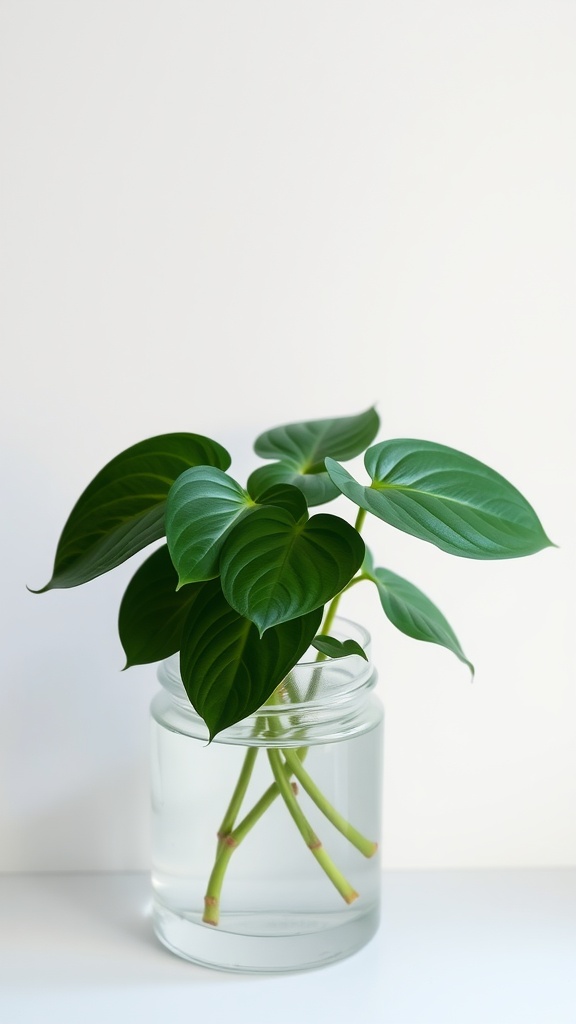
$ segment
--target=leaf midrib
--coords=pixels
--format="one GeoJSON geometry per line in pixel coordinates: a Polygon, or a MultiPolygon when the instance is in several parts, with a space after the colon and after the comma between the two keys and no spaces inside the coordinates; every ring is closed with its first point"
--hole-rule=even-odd
{"type": "Polygon", "coordinates": [[[423,490],[412,486],[387,483],[383,481],[372,481],[370,485],[364,485],[364,489],[368,491],[373,490],[379,493],[388,490],[393,490],[401,492],[409,496],[414,495],[421,495],[441,501],[471,509],[477,512],[481,511],[486,515],[493,515],[482,507],[451,496],[423,490]]]}

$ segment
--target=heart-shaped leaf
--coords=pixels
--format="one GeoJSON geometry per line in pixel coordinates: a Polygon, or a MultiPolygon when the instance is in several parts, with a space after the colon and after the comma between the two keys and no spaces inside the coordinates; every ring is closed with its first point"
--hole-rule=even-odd
{"type": "Polygon", "coordinates": [[[376,435],[379,425],[379,420],[376,411],[372,408],[359,415],[294,423],[274,428],[259,435],[254,444],[254,450],[260,457],[291,463],[303,473],[324,471],[324,460],[327,456],[345,461],[354,457],[364,451],[376,435]]]}
{"type": "Polygon", "coordinates": [[[516,488],[490,468],[459,451],[427,441],[402,439],[383,442],[369,449],[365,457],[366,468],[372,479],[370,486],[360,485],[342,466],[330,459],[326,460],[327,471],[338,488],[355,503],[395,527],[422,540],[429,541],[448,553],[476,559],[499,559],[529,555],[551,545],[533,509],[516,488]]]}
{"type": "Polygon", "coordinates": [[[416,639],[441,645],[453,653],[474,672],[474,667],[466,657],[454,632],[441,612],[426,595],[407,580],[383,568],[377,568],[367,575],[376,584],[382,606],[388,618],[396,628],[408,636],[416,639]]]}
{"type": "Polygon", "coordinates": [[[309,647],[321,620],[321,609],[269,629],[261,639],[254,625],[231,608],[223,596],[218,579],[200,585],[200,592],[193,604],[184,625],[180,658],[180,667],[183,683],[192,705],[207,724],[211,739],[224,729],[242,720],[261,707],[309,647]]]}
{"type": "Polygon", "coordinates": [[[364,556],[364,543],[354,528],[338,517],[324,514],[316,515],[306,522],[295,523],[290,513],[275,507],[257,509],[230,533],[222,550],[220,565],[223,591],[229,603],[236,611],[256,624],[262,634],[272,626],[301,616],[325,604],[347,584],[359,567],[364,556]]]}
{"type": "Polygon", "coordinates": [[[217,576],[220,552],[226,536],[236,523],[251,512],[255,505],[251,498],[233,478],[218,469],[202,466],[192,468],[182,473],[172,486],[168,495],[165,518],[168,547],[179,578],[178,587],[188,583],[208,580],[217,576]]]}
{"type": "Polygon", "coordinates": [[[110,570],[164,534],[164,513],[167,494],[174,480],[191,465],[213,465],[225,470],[230,464],[230,456],[219,444],[202,435],[179,433],[157,436],[138,443],[119,454],[102,469],[83,492],[66,522],[58,544],[52,578],[38,593],[55,588],[65,588],[80,585],[110,570]]]}
{"type": "Polygon", "coordinates": [[[361,453],[374,438],[379,426],[379,418],[373,408],[359,415],[294,423],[272,429],[260,435],[254,445],[254,451],[263,458],[278,460],[271,465],[261,467],[251,474],[248,483],[248,491],[257,500],[263,491],[276,484],[285,483],[299,487],[303,491],[310,506],[322,504],[336,498],[338,491],[325,472],[324,460],[327,456],[345,461],[361,453]]]}
{"type": "Polygon", "coordinates": [[[343,641],[328,635],[318,634],[312,642],[312,646],[321,653],[331,658],[338,659],[352,655],[357,655],[368,661],[366,653],[358,642],[350,638],[343,641]]]}
{"type": "Polygon", "coordinates": [[[171,560],[167,546],[163,544],[139,568],[128,585],[120,606],[118,624],[120,639],[127,658],[126,667],[160,661],[177,652],[180,648],[183,625],[201,584],[193,584],[176,592],[178,577],[171,560]]]}

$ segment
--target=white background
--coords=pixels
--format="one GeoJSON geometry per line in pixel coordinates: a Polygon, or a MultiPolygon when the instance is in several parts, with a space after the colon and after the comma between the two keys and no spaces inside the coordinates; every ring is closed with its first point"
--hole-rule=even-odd
{"type": "Polygon", "coordinates": [[[574,625],[574,380],[570,360],[575,325],[576,5],[569,0],[444,0],[393,2],[105,0],[5,0],[0,4],[2,195],[2,626],[0,686],[0,870],[144,869],[148,862],[147,707],[156,685],[153,667],[119,673],[124,660],[116,634],[117,606],[139,559],[80,589],[34,596],[25,589],[47,582],[60,529],[80,491],[108,459],[141,438],[178,429],[208,434],[230,448],[239,479],[258,463],[249,448],[257,432],[282,422],[356,413],[376,402],[382,421],[381,437],[422,437],[465,450],[503,473],[530,499],[557,546],[528,559],[491,563],[455,559],[373,520],[365,533],[380,562],[420,586],[445,612],[477,670],[475,683],[448,651],[405,639],[384,620],[375,595],[355,587],[343,612],[363,619],[372,633],[386,713],[384,864],[390,868],[568,865],[576,862],[576,708],[572,648],[574,625]]]}

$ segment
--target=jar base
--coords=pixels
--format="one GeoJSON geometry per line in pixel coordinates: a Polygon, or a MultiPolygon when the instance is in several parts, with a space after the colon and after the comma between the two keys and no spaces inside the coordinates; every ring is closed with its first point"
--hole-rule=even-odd
{"type": "Polygon", "coordinates": [[[345,958],[360,950],[376,933],[379,922],[379,910],[377,904],[364,909],[361,914],[352,912],[342,921],[342,915],[319,914],[314,925],[307,914],[239,913],[223,915],[221,923],[216,927],[202,922],[200,914],[179,914],[164,905],[156,898],[153,904],[152,920],[156,936],[166,947],[179,956],[203,967],[241,973],[273,973],[311,970],[345,958]]]}

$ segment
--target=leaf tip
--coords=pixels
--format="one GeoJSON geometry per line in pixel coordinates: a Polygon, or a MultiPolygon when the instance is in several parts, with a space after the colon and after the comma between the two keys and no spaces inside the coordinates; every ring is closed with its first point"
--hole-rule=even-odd
{"type": "Polygon", "coordinates": [[[51,581],[50,581],[42,587],[37,589],[32,588],[26,584],[26,588],[30,593],[35,594],[41,594],[51,589],[51,581]]]}

